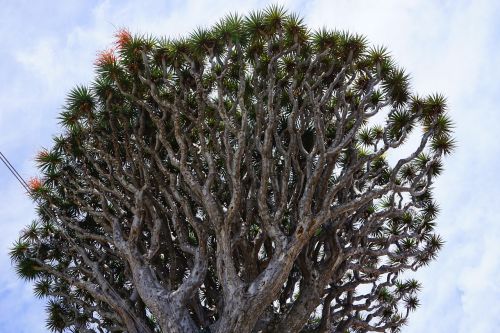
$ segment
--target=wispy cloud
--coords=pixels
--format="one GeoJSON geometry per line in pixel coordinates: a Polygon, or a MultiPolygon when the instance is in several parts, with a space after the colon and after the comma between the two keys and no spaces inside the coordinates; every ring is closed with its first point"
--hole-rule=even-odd
{"type": "MultiPolygon", "coordinates": [[[[411,73],[415,90],[421,93],[441,92],[448,96],[451,113],[456,122],[459,150],[446,162],[447,170],[436,185],[437,198],[442,208],[438,229],[448,241],[437,262],[416,274],[423,282],[422,306],[411,318],[407,332],[492,332],[500,326],[500,288],[495,280],[500,274],[499,248],[500,228],[495,212],[500,195],[498,170],[500,150],[495,133],[500,122],[499,104],[500,50],[500,6],[497,0],[455,1],[412,1],[385,0],[377,1],[318,0],[314,1],[278,1],[289,8],[301,12],[310,26],[346,29],[366,35],[373,44],[386,45],[400,64],[411,73]]],[[[26,176],[35,172],[31,158],[39,148],[50,144],[51,136],[58,131],[57,116],[67,91],[76,84],[92,81],[93,62],[96,52],[109,46],[114,30],[121,27],[144,33],[171,36],[188,33],[196,27],[210,25],[229,11],[244,13],[265,6],[267,2],[254,0],[215,1],[205,2],[192,0],[184,1],[72,1],[36,2],[24,0],[3,5],[0,15],[0,36],[2,43],[0,69],[2,76],[0,83],[0,149],[10,157],[26,176]]],[[[0,168],[0,221],[2,228],[0,243],[0,331],[9,332],[44,332],[43,303],[32,298],[29,285],[17,281],[6,253],[21,228],[35,216],[27,198],[6,172],[6,168],[0,168]]]]}

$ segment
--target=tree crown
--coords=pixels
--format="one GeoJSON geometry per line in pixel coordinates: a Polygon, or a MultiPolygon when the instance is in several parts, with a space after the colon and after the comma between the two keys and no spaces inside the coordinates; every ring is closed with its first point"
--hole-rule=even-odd
{"type": "Polygon", "coordinates": [[[78,86],[69,92],[60,120],[65,132],[55,138],[53,147],[39,153],[37,161],[42,176],[28,182],[38,208],[38,219],[26,228],[10,253],[20,276],[35,281],[35,295],[49,298],[47,327],[54,331],[103,332],[193,332],[205,329],[213,332],[292,331],[396,331],[406,322],[409,312],[420,305],[416,294],[422,286],[414,279],[402,281],[403,272],[417,269],[433,260],[444,241],[433,232],[439,207],[432,198],[432,182],[443,170],[442,157],[450,153],[455,146],[445,98],[437,93],[423,98],[411,91],[409,75],[396,64],[385,47],[370,47],[363,36],[323,28],[312,33],[298,15],[290,14],[277,5],[242,16],[231,13],[210,28],[199,28],[185,38],[169,39],[135,35],[124,29],[117,32],[114,48],[99,53],[95,63],[96,79],[90,86],[78,86]],[[404,157],[399,149],[412,137],[418,141],[415,149],[404,157]],[[386,156],[398,156],[394,162],[386,156]]]}

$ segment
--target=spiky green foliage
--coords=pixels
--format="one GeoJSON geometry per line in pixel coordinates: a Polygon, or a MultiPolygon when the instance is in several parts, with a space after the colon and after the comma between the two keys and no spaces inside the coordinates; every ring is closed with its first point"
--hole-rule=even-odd
{"type": "Polygon", "coordinates": [[[39,219],[25,228],[10,254],[19,276],[34,282],[35,296],[49,298],[47,328],[57,332],[253,332],[315,331],[334,332],[399,331],[420,303],[416,295],[422,286],[415,280],[401,281],[402,273],[431,263],[445,242],[433,232],[439,208],[431,193],[435,178],[443,172],[443,160],[456,146],[444,96],[436,93],[423,98],[412,92],[409,75],[397,65],[385,47],[371,47],[364,36],[325,28],[311,32],[300,17],[277,5],[242,16],[230,13],[211,27],[199,27],[187,36],[173,39],[131,34],[126,28],[117,32],[114,48],[98,54],[95,82],[71,89],[60,117],[65,132],[55,137],[53,147],[42,150],[36,158],[42,177],[30,180],[31,194],[36,200],[39,219]],[[408,156],[397,150],[407,142],[417,147],[408,156]]]}

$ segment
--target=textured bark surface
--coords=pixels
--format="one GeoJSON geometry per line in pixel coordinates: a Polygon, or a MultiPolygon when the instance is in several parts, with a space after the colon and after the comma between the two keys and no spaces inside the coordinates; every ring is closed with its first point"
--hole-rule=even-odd
{"type": "Polygon", "coordinates": [[[437,209],[431,195],[432,180],[442,171],[441,157],[453,148],[444,98],[437,94],[422,98],[411,93],[407,74],[395,65],[383,48],[369,48],[362,36],[322,30],[310,34],[299,18],[272,7],[245,17],[229,16],[209,30],[198,30],[185,40],[160,40],[118,32],[116,50],[102,53],[96,63],[98,77],[91,87],[78,87],[69,94],[66,109],[60,116],[66,132],[55,139],[54,147],[38,155],[43,182],[31,182],[33,194],[39,205],[40,220],[27,228],[11,253],[21,275],[36,280],[36,293],[50,298],[48,327],[93,332],[298,332],[393,331],[405,324],[409,312],[418,306],[417,291],[421,288],[416,280],[401,281],[401,273],[430,263],[443,243],[433,230],[437,209]],[[414,148],[398,149],[413,136],[414,148]]]}

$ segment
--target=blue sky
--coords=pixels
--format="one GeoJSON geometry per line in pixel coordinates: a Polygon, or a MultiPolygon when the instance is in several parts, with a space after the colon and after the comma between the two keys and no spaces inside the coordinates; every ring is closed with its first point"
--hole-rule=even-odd
{"type": "MultiPolygon", "coordinates": [[[[500,179],[498,170],[500,163],[499,127],[500,121],[500,2],[496,0],[401,1],[397,0],[355,1],[339,0],[309,1],[276,1],[301,14],[310,27],[323,27],[346,29],[366,35],[373,44],[386,45],[400,64],[411,74],[414,90],[422,94],[442,91],[448,98],[450,111],[455,121],[459,148],[446,162],[446,171],[436,184],[436,196],[441,208],[437,229],[445,237],[446,245],[436,262],[415,274],[425,285],[421,295],[421,307],[410,319],[410,324],[402,332],[495,332],[500,328],[500,226],[498,215],[500,192],[500,179]]],[[[75,85],[92,81],[95,54],[110,44],[114,32],[121,27],[128,27],[131,31],[171,36],[187,33],[198,26],[209,25],[229,11],[247,12],[252,9],[265,7],[268,2],[255,0],[209,1],[181,0],[107,1],[70,0],[50,1],[0,1],[0,151],[7,155],[26,178],[36,173],[33,158],[40,148],[50,146],[51,137],[60,131],[57,120],[66,92],[75,85]]],[[[0,332],[44,332],[44,302],[33,298],[30,285],[16,279],[7,252],[20,230],[34,218],[33,205],[4,167],[0,166],[0,309],[0,332]]]]}

